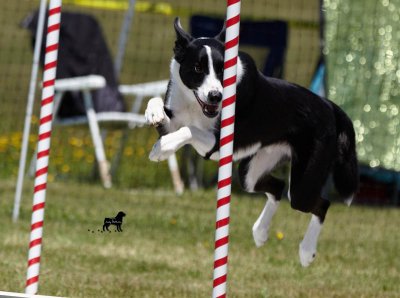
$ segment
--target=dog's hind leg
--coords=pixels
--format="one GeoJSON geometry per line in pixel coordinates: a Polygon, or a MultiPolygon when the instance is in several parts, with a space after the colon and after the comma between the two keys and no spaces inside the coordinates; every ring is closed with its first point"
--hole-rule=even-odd
{"type": "Polygon", "coordinates": [[[273,217],[276,212],[278,208],[285,185],[283,181],[274,177],[270,175],[266,175],[259,180],[255,186],[254,191],[259,192],[265,193],[267,197],[267,201],[264,208],[258,218],[254,224],[252,228],[253,238],[257,247],[260,247],[265,244],[268,239],[268,235],[269,227],[273,217]]]}
{"type": "Polygon", "coordinates": [[[110,232],[109,227],[112,223],[114,219],[115,218],[106,218],[104,219],[103,230],[104,231],[105,231],[104,228],[105,229],[110,232]]]}
{"type": "Polygon", "coordinates": [[[257,247],[260,247],[264,245],[268,239],[269,227],[272,219],[278,208],[279,204],[279,200],[276,200],[274,196],[266,192],[267,197],[267,201],[264,208],[256,221],[253,226],[252,229],[253,238],[257,247]]]}
{"type": "Polygon", "coordinates": [[[253,226],[252,229],[253,238],[257,247],[264,245],[268,238],[269,227],[272,219],[277,210],[285,184],[282,180],[276,178],[268,174],[279,162],[284,157],[289,155],[287,151],[285,154],[280,146],[272,146],[264,148],[257,152],[255,156],[243,160],[239,166],[239,175],[243,188],[249,192],[264,192],[267,196],[267,201],[263,210],[253,226]]]}
{"type": "Polygon", "coordinates": [[[303,267],[307,267],[312,263],[315,258],[317,249],[317,244],[320,233],[322,229],[323,223],[328,209],[331,203],[327,200],[320,198],[316,206],[312,212],[311,219],[304,237],[299,246],[299,253],[300,261],[303,267]]]}
{"type": "Polygon", "coordinates": [[[304,237],[299,246],[299,254],[301,265],[305,267],[309,266],[315,258],[317,250],[317,243],[330,202],[320,197],[323,186],[326,181],[330,171],[335,152],[335,143],[332,137],[327,136],[323,139],[314,142],[311,147],[305,148],[300,148],[297,152],[296,158],[292,160],[290,193],[291,199],[291,205],[293,209],[308,213],[312,213],[312,217],[304,237]]]}

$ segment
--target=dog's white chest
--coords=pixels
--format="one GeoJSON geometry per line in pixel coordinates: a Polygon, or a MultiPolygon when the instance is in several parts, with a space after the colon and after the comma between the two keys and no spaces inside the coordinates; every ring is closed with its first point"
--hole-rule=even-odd
{"type": "Polygon", "coordinates": [[[183,110],[185,111],[180,111],[176,113],[176,116],[172,119],[171,124],[171,128],[173,128],[173,130],[179,129],[180,127],[187,126],[194,126],[200,129],[205,130],[209,130],[213,128],[214,122],[215,121],[211,121],[202,115],[201,112],[195,111],[197,110],[192,107],[187,107],[183,110]]]}
{"type": "Polygon", "coordinates": [[[205,130],[209,130],[214,129],[215,122],[217,121],[218,117],[212,118],[207,118],[203,113],[192,92],[184,92],[178,88],[173,84],[171,88],[170,98],[167,99],[167,104],[168,108],[172,110],[174,115],[171,120],[171,130],[174,131],[184,126],[195,126],[200,129],[205,130]]]}

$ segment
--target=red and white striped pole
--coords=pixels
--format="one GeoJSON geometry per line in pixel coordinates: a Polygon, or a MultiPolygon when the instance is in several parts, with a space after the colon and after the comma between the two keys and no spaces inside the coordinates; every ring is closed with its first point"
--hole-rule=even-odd
{"type": "Polygon", "coordinates": [[[235,112],[237,68],[237,63],[239,40],[240,16],[240,10],[241,4],[240,0],[227,0],[227,12],[224,65],[223,88],[223,96],[221,118],[220,147],[219,151],[220,155],[219,165],[216,220],[215,248],[214,259],[213,290],[213,297],[226,297],[228,255],[230,208],[231,186],[233,151],[235,112]]]}
{"type": "Polygon", "coordinates": [[[54,85],[56,76],[57,57],[58,51],[62,0],[50,0],[48,15],[47,36],[45,54],[45,61],[43,77],[43,86],[41,103],[40,122],[38,137],[38,145],[34,189],[29,250],[27,276],[25,292],[32,295],[37,293],[38,289],[39,273],[41,252],[45,203],[50,146],[53,112],[54,85]]]}

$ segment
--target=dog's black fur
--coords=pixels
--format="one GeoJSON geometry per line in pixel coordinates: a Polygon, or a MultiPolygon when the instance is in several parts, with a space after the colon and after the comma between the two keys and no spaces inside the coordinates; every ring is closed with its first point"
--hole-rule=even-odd
{"type": "MultiPolygon", "coordinates": [[[[358,165],[355,148],[355,134],[352,122],[340,107],[329,100],[321,97],[302,87],[286,81],[265,76],[257,70],[254,61],[247,53],[239,52],[238,77],[234,140],[234,150],[240,160],[239,173],[241,184],[246,191],[272,194],[278,202],[281,198],[285,185],[283,181],[270,175],[270,171],[283,160],[291,159],[291,166],[289,194],[292,208],[304,212],[310,212],[315,215],[323,222],[330,202],[321,197],[321,191],[330,173],[332,173],[334,185],[340,195],[344,198],[352,197],[358,188],[358,165]],[[260,172],[261,162],[265,162],[265,170],[260,172]],[[249,150],[253,145],[257,151],[249,150]],[[248,177],[256,172],[255,177],[248,177]]],[[[177,36],[174,49],[174,56],[171,66],[171,79],[166,96],[164,110],[165,115],[158,120],[149,121],[158,126],[161,137],[149,157],[154,160],[164,159],[185,144],[191,143],[198,152],[206,158],[217,159],[219,148],[220,103],[222,98],[221,87],[212,86],[207,95],[201,97],[199,90],[213,70],[218,81],[222,83],[224,60],[224,31],[214,38],[195,39],[183,30],[178,19],[174,22],[177,36]],[[186,125],[193,134],[170,148],[171,143],[185,134],[178,132],[186,125]],[[200,130],[203,136],[193,141],[195,130],[200,130]],[[203,142],[207,133],[214,137],[211,143],[203,142]],[[178,102],[175,97],[182,94],[186,96],[178,102]],[[189,117],[183,117],[184,113],[191,113],[189,117]],[[182,102],[189,103],[182,108],[182,102]],[[212,57],[212,65],[207,63],[212,57]],[[185,91],[177,92],[179,88],[185,91]],[[206,153],[203,148],[209,148],[206,153]],[[196,107],[198,112],[193,112],[196,107]]],[[[149,105],[148,119],[152,119],[153,112],[149,105]]]]}
{"type": "Polygon", "coordinates": [[[115,225],[117,229],[118,232],[122,232],[122,230],[121,226],[123,221],[123,217],[127,216],[126,215],[124,212],[120,211],[114,218],[105,218],[104,221],[103,227],[103,231],[108,230],[106,231],[110,231],[109,228],[110,225],[115,225]]]}

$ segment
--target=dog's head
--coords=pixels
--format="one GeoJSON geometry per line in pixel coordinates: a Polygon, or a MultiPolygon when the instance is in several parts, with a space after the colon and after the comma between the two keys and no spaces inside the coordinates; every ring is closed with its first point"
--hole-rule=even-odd
{"type": "Polygon", "coordinates": [[[223,41],[225,33],[225,28],[216,36],[212,38],[194,38],[189,33],[185,32],[180,23],[179,18],[175,18],[174,26],[177,36],[174,49],[174,60],[179,63],[179,75],[185,87],[192,91],[205,116],[212,118],[216,117],[219,113],[222,99],[222,88],[224,60],[224,46],[223,41]]]}
{"type": "Polygon", "coordinates": [[[118,218],[122,218],[127,215],[123,212],[122,211],[118,212],[118,213],[116,217],[118,218]]]}

